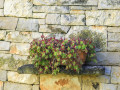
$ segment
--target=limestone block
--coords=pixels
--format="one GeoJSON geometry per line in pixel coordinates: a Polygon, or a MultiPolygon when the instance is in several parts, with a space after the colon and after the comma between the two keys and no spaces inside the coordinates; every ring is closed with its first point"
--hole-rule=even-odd
{"type": "Polygon", "coordinates": [[[111,83],[119,83],[120,85],[120,67],[116,66],[114,66],[112,67],[111,78],[111,83]]]}
{"type": "Polygon", "coordinates": [[[30,44],[26,43],[11,43],[10,53],[13,54],[25,55],[29,55],[29,52],[30,44]]]}
{"type": "Polygon", "coordinates": [[[4,86],[4,90],[32,90],[32,85],[21,84],[8,82],[5,82],[4,86]]]}
{"type": "Polygon", "coordinates": [[[32,32],[31,35],[32,38],[35,39],[41,39],[42,33],[34,32],[32,32]]]}
{"type": "Polygon", "coordinates": [[[38,85],[33,85],[33,89],[31,90],[40,90],[40,86],[38,85]]]}
{"type": "Polygon", "coordinates": [[[101,25],[114,26],[120,26],[120,16],[119,18],[120,14],[120,11],[118,10],[101,10],[97,11],[86,11],[86,24],[89,25],[101,25]]]}
{"type": "Polygon", "coordinates": [[[5,40],[6,33],[7,32],[3,30],[1,31],[0,32],[0,40],[5,40]]]}
{"type": "Polygon", "coordinates": [[[73,14],[70,15],[68,14],[64,15],[61,15],[61,25],[85,25],[85,15],[73,14]]]}
{"type": "Polygon", "coordinates": [[[4,0],[0,0],[0,8],[3,8],[4,4],[4,0]]]}
{"type": "Polygon", "coordinates": [[[46,17],[46,13],[33,13],[33,18],[45,18],[46,17]]]}
{"type": "Polygon", "coordinates": [[[79,79],[78,76],[66,75],[62,74],[54,75],[46,74],[48,75],[43,74],[45,75],[40,75],[40,83],[41,81],[40,86],[41,90],[81,90],[81,84],[79,79]]]}
{"type": "Polygon", "coordinates": [[[0,50],[9,50],[10,48],[10,42],[0,41],[0,50]]]}
{"type": "Polygon", "coordinates": [[[71,9],[70,14],[85,14],[85,11],[81,10],[72,10],[71,9]]]}
{"type": "Polygon", "coordinates": [[[87,6],[70,6],[70,9],[73,10],[91,10],[91,7],[87,6]]]}
{"type": "Polygon", "coordinates": [[[0,58],[7,59],[11,58],[12,55],[10,54],[6,54],[0,53],[0,58]]]}
{"type": "Polygon", "coordinates": [[[120,41],[120,33],[108,33],[108,41],[120,41]]]}
{"type": "Polygon", "coordinates": [[[18,22],[17,29],[19,31],[38,31],[38,23],[39,23],[38,19],[28,19],[20,18],[18,22]]]}
{"type": "Polygon", "coordinates": [[[108,32],[116,32],[114,33],[119,32],[120,32],[120,27],[108,27],[107,31],[108,29],[108,32]]]}
{"type": "Polygon", "coordinates": [[[98,0],[33,0],[33,4],[38,5],[97,5],[98,0]]]}
{"type": "Polygon", "coordinates": [[[70,11],[69,6],[34,6],[33,8],[33,12],[38,12],[36,13],[40,12],[51,13],[69,13],[70,11]]]}
{"type": "Polygon", "coordinates": [[[61,18],[60,14],[47,14],[46,21],[47,24],[60,24],[61,22],[59,21],[61,20],[60,16],[61,18]]]}
{"type": "Polygon", "coordinates": [[[0,90],[3,90],[3,83],[4,82],[0,81],[0,90]]]}
{"type": "Polygon", "coordinates": [[[111,84],[100,83],[100,89],[98,90],[117,90],[117,85],[111,84]]]}
{"type": "Polygon", "coordinates": [[[48,33],[43,33],[44,36],[48,38],[53,37],[55,37],[57,39],[62,39],[60,38],[64,39],[65,38],[65,34],[60,34],[48,33]]]}
{"type": "Polygon", "coordinates": [[[5,0],[4,7],[4,14],[7,16],[11,16],[24,17],[32,17],[32,9],[33,3],[32,5],[32,0],[5,0]]]}
{"type": "Polygon", "coordinates": [[[39,19],[38,21],[41,26],[42,23],[42,25],[46,23],[45,20],[46,19],[39,19]]]}
{"type": "Polygon", "coordinates": [[[19,83],[32,84],[39,84],[39,79],[37,75],[29,74],[19,74],[16,72],[9,71],[8,74],[8,81],[19,83]]]}
{"type": "Polygon", "coordinates": [[[0,81],[6,81],[7,79],[7,71],[4,70],[0,70],[0,81]]]}
{"type": "Polygon", "coordinates": [[[1,21],[0,25],[0,29],[10,29],[11,30],[16,28],[17,23],[18,19],[13,17],[0,17],[0,23],[1,21]],[[11,22],[13,23],[10,23],[11,22]]]}
{"type": "Polygon", "coordinates": [[[98,7],[98,9],[120,9],[120,1],[118,0],[99,0],[98,7]]]}
{"type": "Polygon", "coordinates": [[[4,16],[4,14],[3,9],[0,9],[0,16],[4,16]]]}
{"type": "Polygon", "coordinates": [[[111,75],[111,66],[105,66],[105,75],[111,75]]]}
{"type": "Polygon", "coordinates": [[[28,56],[15,55],[13,55],[13,58],[16,60],[28,60],[28,56]]]}
{"type": "Polygon", "coordinates": [[[108,51],[120,51],[120,42],[108,42],[108,51]]]}

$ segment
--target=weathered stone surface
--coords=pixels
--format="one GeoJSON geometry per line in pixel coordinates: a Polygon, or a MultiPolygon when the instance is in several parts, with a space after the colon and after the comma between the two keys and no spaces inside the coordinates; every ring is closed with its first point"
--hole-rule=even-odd
{"type": "Polygon", "coordinates": [[[81,15],[85,14],[85,11],[81,10],[72,10],[71,9],[70,14],[83,14],[81,15]]]}
{"type": "Polygon", "coordinates": [[[70,9],[73,10],[91,10],[91,7],[87,6],[70,6],[70,9]]]}
{"type": "Polygon", "coordinates": [[[117,90],[117,85],[111,84],[100,83],[100,89],[98,90],[117,90]]]}
{"type": "Polygon", "coordinates": [[[44,33],[43,35],[48,38],[53,37],[55,37],[57,39],[62,39],[60,38],[64,39],[65,38],[65,34],[61,34],[57,33],[59,34],[49,33],[44,33]]]}
{"type": "Polygon", "coordinates": [[[35,39],[41,39],[42,33],[34,32],[32,32],[31,35],[32,38],[35,39]]]}
{"type": "Polygon", "coordinates": [[[120,9],[120,1],[118,0],[99,0],[98,7],[98,9],[120,9]]]}
{"type": "Polygon", "coordinates": [[[0,41],[0,50],[9,50],[10,48],[10,42],[0,41]]]}
{"type": "Polygon", "coordinates": [[[23,56],[17,55],[13,55],[13,58],[16,60],[28,60],[28,56],[23,56]]]}
{"type": "Polygon", "coordinates": [[[4,90],[32,90],[32,85],[19,84],[15,83],[7,82],[5,82],[4,86],[4,90]]]}
{"type": "Polygon", "coordinates": [[[4,70],[0,70],[0,81],[6,81],[7,79],[7,71],[4,70]]]}
{"type": "Polygon", "coordinates": [[[120,85],[118,85],[118,89],[116,90],[120,90],[120,85]]]}
{"type": "Polygon", "coordinates": [[[40,89],[39,85],[33,85],[33,89],[31,90],[40,90],[40,89]]]}
{"type": "Polygon", "coordinates": [[[33,64],[26,64],[28,65],[24,65],[18,68],[17,71],[19,74],[38,74],[38,71],[33,64]]]}
{"type": "Polygon", "coordinates": [[[39,79],[37,75],[29,74],[19,74],[16,72],[9,71],[7,75],[8,75],[8,81],[20,83],[31,84],[39,84],[39,79]]]}
{"type": "Polygon", "coordinates": [[[4,16],[4,14],[3,9],[0,9],[0,16],[4,16]]]}
{"type": "Polygon", "coordinates": [[[40,12],[53,13],[69,13],[70,11],[69,6],[34,6],[33,8],[33,12],[40,12]]]}
{"type": "Polygon", "coordinates": [[[61,18],[60,14],[47,14],[46,21],[47,24],[60,24],[61,22],[60,23],[61,18]]]}
{"type": "Polygon", "coordinates": [[[0,29],[15,29],[17,24],[18,19],[13,17],[0,17],[0,23],[1,21],[0,25],[0,29]],[[11,22],[13,23],[10,23],[11,22]]]}
{"type": "Polygon", "coordinates": [[[4,0],[0,0],[0,8],[3,8],[4,4],[4,0]]]}
{"type": "Polygon", "coordinates": [[[38,5],[97,5],[98,0],[48,0],[50,1],[46,0],[33,0],[33,4],[38,5]]]}
{"type": "Polygon", "coordinates": [[[46,23],[45,20],[46,19],[39,19],[38,21],[41,26],[42,23],[42,25],[46,23]]]}
{"type": "Polygon", "coordinates": [[[29,55],[29,52],[30,44],[24,43],[13,43],[11,44],[10,53],[13,54],[25,55],[29,55]]]}
{"type": "Polygon", "coordinates": [[[116,66],[114,66],[112,67],[111,78],[111,83],[119,83],[120,85],[120,67],[116,66]]]}
{"type": "Polygon", "coordinates": [[[86,24],[89,25],[101,25],[114,26],[120,26],[120,16],[119,18],[120,14],[120,11],[118,10],[101,10],[97,11],[86,11],[86,24]]]}
{"type": "Polygon", "coordinates": [[[111,66],[105,66],[105,75],[111,75],[111,66]]]}
{"type": "Polygon", "coordinates": [[[0,53],[0,58],[6,59],[11,58],[12,55],[10,54],[6,54],[0,53]]]}
{"type": "Polygon", "coordinates": [[[3,90],[3,83],[4,82],[0,81],[0,90],[3,90]]]}
{"type": "Polygon", "coordinates": [[[120,32],[120,27],[108,27],[107,31],[108,29],[108,32],[116,32],[114,33],[120,32]]]}
{"type": "Polygon", "coordinates": [[[6,41],[17,42],[31,42],[32,41],[31,34],[28,32],[20,32],[17,31],[13,32],[9,32],[6,37],[6,41]]]}
{"type": "Polygon", "coordinates": [[[73,14],[70,15],[68,14],[64,15],[61,15],[61,25],[85,25],[85,15],[73,14]]]}
{"type": "Polygon", "coordinates": [[[5,0],[4,9],[4,14],[7,16],[11,16],[24,17],[32,17],[32,7],[33,5],[31,0],[5,0]]]}
{"type": "Polygon", "coordinates": [[[48,32],[61,33],[67,33],[69,31],[70,27],[71,26],[67,26],[53,25],[40,25],[39,32],[48,32]]]}
{"type": "Polygon", "coordinates": [[[38,19],[28,19],[20,18],[18,22],[17,29],[19,31],[38,31],[38,26],[39,22],[38,19]]]}
{"type": "Polygon", "coordinates": [[[45,18],[46,17],[46,13],[33,13],[33,18],[45,18]]]}
{"type": "Polygon", "coordinates": [[[120,41],[120,33],[108,33],[108,41],[120,41]]]}
{"type": "Polygon", "coordinates": [[[108,51],[120,51],[120,42],[108,42],[108,51]]]}
{"type": "Polygon", "coordinates": [[[41,90],[46,90],[44,89],[49,90],[81,90],[81,84],[80,84],[78,76],[74,76],[68,75],[60,74],[53,76],[55,75],[46,74],[48,75],[42,74],[44,75],[40,75],[40,83],[41,81],[40,86],[41,90]]]}
{"type": "Polygon", "coordinates": [[[7,31],[2,31],[4,30],[0,31],[0,40],[5,40],[6,32],[7,31]]]}

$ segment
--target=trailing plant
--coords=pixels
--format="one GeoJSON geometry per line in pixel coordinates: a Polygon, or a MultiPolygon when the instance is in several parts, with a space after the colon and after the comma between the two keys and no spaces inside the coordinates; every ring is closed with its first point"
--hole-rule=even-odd
{"type": "Polygon", "coordinates": [[[64,65],[66,66],[66,70],[73,70],[78,73],[79,73],[79,72],[81,68],[82,64],[84,64],[83,60],[82,59],[78,60],[79,56],[78,52],[79,53],[81,53],[81,52],[86,54],[86,56],[89,52],[89,58],[93,58],[95,55],[95,51],[94,47],[95,48],[93,43],[91,43],[93,42],[87,39],[85,40],[79,39],[81,38],[75,39],[73,38],[69,40],[65,39],[56,39],[55,37],[47,38],[45,38],[42,34],[42,38],[41,40],[37,39],[36,39],[31,42],[30,51],[29,49],[30,53],[30,58],[33,58],[33,62],[35,66],[36,66],[39,71],[39,73],[48,73],[52,72],[52,74],[56,74],[59,73],[60,69],[59,65],[64,65]]]}

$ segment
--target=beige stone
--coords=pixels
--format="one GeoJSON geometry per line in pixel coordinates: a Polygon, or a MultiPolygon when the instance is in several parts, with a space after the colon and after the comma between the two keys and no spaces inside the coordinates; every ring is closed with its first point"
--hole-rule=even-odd
{"type": "Polygon", "coordinates": [[[33,85],[33,89],[31,90],[40,90],[40,86],[38,85],[33,85]]]}
{"type": "Polygon", "coordinates": [[[9,54],[0,53],[0,58],[7,59],[11,58],[11,56],[13,55],[9,54]]]}
{"type": "Polygon", "coordinates": [[[4,82],[0,81],[0,90],[3,90],[3,83],[4,82]]]}
{"type": "Polygon", "coordinates": [[[42,23],[42,25],[46,23],[45,20],[46,19],[39,19],[38,21],[41,26],[42,23]]]}
{"type": "Polygon", "coordinates": [[[4,14],[3,9],[0,9],[0,16],[4,16],[4,14]]]}
{"type": "Polygon", "coordinates": [[[33,13],[33,18],[45,18],[46,17],[46,13],[33,13]]]}
{"type": "Polygon", "coordinates": [[[0,8],[3,8],[4,4],[4,0],[0,0],[0,8]]]}
{"type": "Polygon", "coordinates": [[[28,60],[28,56],[15,55],[13,55],[13,58],[16,60],[28,60]]]}
{"type": "Polygon", "coordinates": [[[7,16],[11,16],[24,17],[32,17],[32,9],[33,3],[32,5],[32,0],[5,0],[4,7],[4,14],[7,16]]]}
{"type": "Polygon", "coordinates": [[[32,85],[21,84],[8,82],[5,82],[4,86],[4,90],[32,90],[32,85]]]}
{"type": "Polygon", "coordinates": [[[70,9],[73,10],[91,10],[91,7],[89,6],[70,6],[70,9]]]}
{"type": "Polygon", "coordinates": [[[1,21],[0,25],[0,29],[7,29],[11,30],[14,29],[15,30],[17,23],[18,19],[13,17],[0,17],[0,23],[1,21]],[[11,22],[13,23],[10,23],[11,22]]]}
{"type": "Polygon", "coordinates": [[[2,31],[4,30],[0,31],[0,40],[5,40],[6,35],[6,31],[2,31]]]}
{"type": "Polygon", "coordinates": [[[9,71],[7,75],[8,75],[8,81],[19,83],[32,84],[39,84],[39,79],[37,75],[29,74],[19,74],[16,72],[9,71]]]}
{"type": "Polygon", "coordinates": [[[26,43],[11,43],[10,53],[13,54],[25,55],[29,55],[29,52],[30,44],[26,43]]]}
{"type": "Polygon", "coordinates": [[[10,42],[0,41],[0,50],[9,50],[10,48],[10,42]]]}
{"type": "Polygon", "coordinates": [[[108,32],[116,32],[114,33],[120,32],[120,27],[108,27],[107,31],[108,29],[108,32]]]}
{"type": "Polygon", "coordinates": [[[62,74],[54,75],[46,74],[48,75],[43,74],[45,75],[40,75],[40,86],[41,90],[81,90],[81,84],[79,79],[78,76],[66,75],[62,74]]]}
{"type": "Polygon", "coordinates": [[[112,67],[111,78],[111,83],[117,83],[115,84],[119,83],[120,85],[120,67],[116,66],[114,66],[112,67]]]}
{"type": "Polygon", "coordinates": [[[72,10],[71,9],[70,14],[84,14],[86,12],[82,10],[72,10]]]}
{"type": "Polygon", "coordinates": [[[100,83],[100,89],[98,90],[117,90],[117,85],[111,84],[100,83]]]}
{"type": "Polygon", "coordinates": [[[108,41],[120,41],[120,33],[108,33],[108,41]]]}
{"type": "Polygon", "coordinates": [[[7,79],[7,71],[4,70],[0,70],[0,81],[6,81],[7,79]]]}
{"type": "Polygon", "coordinates": [[[42,33],[34,32],[32,32],[31,35],[32,38],[35,39],[41,39],[42,33]]]}
{"type": "Polygon", "coordinates": [[[120,42],[108,42],[108,51],[120,51],[120,42]]]}

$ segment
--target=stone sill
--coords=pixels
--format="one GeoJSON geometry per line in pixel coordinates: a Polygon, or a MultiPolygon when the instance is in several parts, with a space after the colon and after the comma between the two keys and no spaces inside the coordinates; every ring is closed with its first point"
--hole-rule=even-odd
{"type": "MultiPolygon", "coordinates": [[[[80,71],[79,75],[105,75],[105,67],[103,66],[82,66],[82,70],[80,71]]],[[[19,74],[38,74],[38,72],[36,71],[38,71],[34,66],[33,64],[26,64],[28,65],[24,65],[18,68],[17,71],[19,74]]],[[[65,71],[67,70],[60,70],[60,73],[71,74],[71,75],[75,74],[76,76],[76,73],[70,70],[65,71]]]]}

